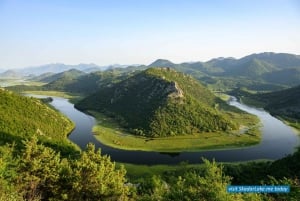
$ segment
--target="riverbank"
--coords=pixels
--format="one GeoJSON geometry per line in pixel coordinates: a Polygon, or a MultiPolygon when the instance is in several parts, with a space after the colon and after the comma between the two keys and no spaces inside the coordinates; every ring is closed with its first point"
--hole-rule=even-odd
{"type": "MultiPolygon", "coordinates": [[[[300,134],[300,123],[295,119],[287,118],[284,114],[282,115],[276,115],[275,117],[279,119],[287,125],[293,128],[294,131],[298,134],[300,134]]],[[[265,106],[265,104],[256,100],[252,99],[248,97],[240,97],[240,102],[244,104],[258,108],[264,108],[265,106]]],[[[270,112],[272,111],[267,111],[270,112]]]]}
{"type": "Polygon", "coordinates": [[[240,121],[244,122],[244,124],[239,131],[223,132],[216,132],[196,133],[192,135],[186,135],[169,137],[159,138],[147,138],[133,135],[119,126],[114,120],[100,113],[89,111],[90,114],[96,118],[97,124],[93,127],[93,131],[95,138],[105,145],[116,148],[126,150],[154,151],[157,152],[191,152],[207,150],[217,150],[239,148],[254,145],[259,143],[261,139],[258,122],[254,119],[247,115],[240,115],[240,121]]]}
{"type": "Polygon", "coordinates": [[[59,97],[67,99],[72,103],[74,104],[75,103],[83,98],[80,94],[76,94],[72,93],[57,91],[25,91],[22,93],[29,94],[39,95],[48,96],[52,96],[59,97]]]}
{"type": "MultiPolygon", "coordinates": [[[[76,127],[68,138],[83,149],[85,149],[87,143],[93,143],[97,149],[100,148],[102,154],[106,154],[110,156],[112,160],[118,163],[127,163],[141,165],[156,165],[160,164],[169,165],[177,165],[183,161],[187,161],[191,164],[200,164],[202,156],[203,157],[210,160],[214,159],[219,162],[226,162],[247,161],[261,159],[269,159],[273,160],[281,158],[295,151],[295,147],[299,145],[299,137],[287,126],[264,111],[242,105],[234,100],[231,101],[231,104],[259,117],[263,126],[258,130],[262,131],[262,141],[257,145],[238,149],[236,148],[219,150],[180,152],[182,153],[172,152],[172,153],[149,151],[137,151],[116,149],[105,145],[96,139],[92,129],[96,124],[95,119],[91,116],[83,113],[75,109],[73,104],[68,101],[68,99],[53,97],[53,101],[51,105],[71,119],[76,125],[76,127]]],[[[172,144],[171,140],[168,144],[172,144]]]]}

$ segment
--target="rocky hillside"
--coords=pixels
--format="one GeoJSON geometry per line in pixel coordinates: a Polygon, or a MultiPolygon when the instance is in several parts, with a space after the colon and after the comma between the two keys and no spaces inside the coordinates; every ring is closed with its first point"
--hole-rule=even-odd
{"type": "Polygon", "coordinates": [[[151,68],[144,71],[110,87],[102,88],[96,93],[86,98],[74,106],[79,109],[84,110],[92,110],[105,113],[116,118],[125,127],[137,134],[153,137],[188,134],[199,132],[214,131],[225,131],[235,129],[238,127],[237,123],[233,122],[223,108],[230,108],[226,103],[216,97],[204,86],[190,76],[178,72],[169,68],[151,68]]]}

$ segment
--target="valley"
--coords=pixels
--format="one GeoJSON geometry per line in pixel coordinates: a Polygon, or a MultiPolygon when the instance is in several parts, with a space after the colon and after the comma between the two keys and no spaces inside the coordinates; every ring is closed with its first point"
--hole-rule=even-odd
{"type": "MultiPolygon", "coordinates": [[[[147,139],[141,138],[141,147],[138,147],[138,143],[137,138],[132,136],[135,142],[132,146],[130,150],[122,150],[124,146],[117,146],[108,144],[103,140],[98,141],[93,128],[96,124],[96,120],[92,117],[74,109],[72,104],[65,99],[53,97],[54,100],[51,104],[70,118],[79,126],[70,134],[69,139],[75,143],[83,149],[88,142],[93,142],[97,148],[101,148],[102,154],[107,154],[111,156],[113,160],[124,163],[151,165],[166,164],[177,164],[183,161],[187,161],[190,163],[199,163],[201,156],[212,160],[213,158],[217,161],[228,162],[244,161],[264,159],[279,159],[287,154],[292,153],[299,144],[299,140],[296,134],[287,126],[267,113],[238,103],[234,100],[231,104],[256,115],[258,115],[262,122],[261,130],[262,134],[261,144],[248,147],[239,143],[234,146],[216,146],[215,144],[207,150],[198,140],[197,136],[191,140],[186,140],[187,136],[181,136],[164,139],[158,138],[157,141],[163,141],[162,150],[157,149],[157,145],[153,147],[152,143],[147,150],[147,139]],[[173,145],[167,146],[171,141],[173,145]],[[274,146],[278,147],[275,152],[274,146]],[[173,142],[177,139],[179,143],[173,142]],[[182,145],[187,147],[180,148],[182,145]]],[[[128,137],[123,135],[116,139],[121,140],[128,137]]],[[[115,129],[107,135],[115,135],[115,129]]],[[[216,135],[220,138],[223,134],[216,135]]],[[[214,133],[213,136],[208,136],[214,138],[214,133]]]]}
{"type": "MultiPolygon", "coordinates": [[[[13,159],[21,164],[28,159],[21,157],[17,160],[11,155],[7,144],[16,143],[15,147],[17,155],[28,152],[29,146],[39,146],[38,150],[49,150],[41,152],[41,157],[55,157],[48,153],[59,153],[62,158],[57,167],[58,180],[52,180],[62,193],[61,182],[63,171],[67,171],[66,160],[72,167],[72,171],[81,172],[76,164],[83,163],[85,157],[93,157],[95,171],[104,171],[99,165],[104,161],[109,172],[121,183],[126,180],[131,183],[140,185],[140,187],[125,188],[121,192],[138,191],[136,199],[155,196],[152,185],[165,185],[160,182],[166,182],[172,189],[176,188],[172,183],[180,181],[179,177],[189,178],[188,174],[208,180],[216,175],[206,175],[206,171],[212,168],[224,168],[225,174],[233,177],[229,182],[236,184],[256,183],[262,180],[268,183],[273,183],[266,175],[275,175],[275,182],[286,183],[297,189],[297,180],[291,179],[298,175],[299,138],[291,128],[271,115],[281,118],[290,125],[298,127],[298,87],[285,81],[279,84],[256,78],[250,73],[243,74],[239,69],[231,76],[216,69],[214,73],[206,67],[202,69],[192,68],[192,64],[174,64],[164,60],[158,60],[148,66],[108,69],[103,71],[87,72],[72,69],[57,73],[47,73],[36,78],[16,79],[3,78],[0,85],[7,88],[1,90],[1,143],[0,152],[6,162],[0,164],[7,173],[13,159]],[[40,101],[34,98],[22,97],[16,93],[29,94],[41,98],[53,97],[40,101]],[[101,158],[96,159],[100,154],[93,155],[96,149],[101,149],[101,158]],[[110,166],[110,160],[117,162],[116,166],[110,166]],[[128,170],[125,177],[123,166],[128,170]],[[266,111],[254,107],[264,107],[266,111]],[[39,145],[32,138],[37,138],[39,145]],[[88,146],[93,143],[94,148],[88,146]],[[105,159],[109,155],[109,162],[105,159]],[[238,98],[231,97],[227,93],[238,98]]],[[[275,69],[265,62],[254,60],[249,67],[259,69],[264,66],[264,70],[256,75],[268,73],[275,69]]],[[[60,199],[60,195],[55,195],[55,189],[42,188],[45,183],[41,181],[37,183],[43,193],[51,192],[51,196],[60,199]]],[[[116,185],[112,196],[132,196],[120,193],[121,186],[107,183],[107,185],[116,185]]],[[[81,197],[83,190],[78,189],[78,194],[74,191],[65,193],[71,197],[81,197]]],[[[14,181],[7,182],[10,177],[0,176],[0,180],[5,187],[14,181]]],[[[10,187],[11,190],[0,190],[5,193],[21,191],[10,187]]],[[[243,68],[234,63],[234,69],[243,68]]],[[[264,199],[269,200],[273,196],[266,195],[264,199]]],[[[40,177],[38,172],[30,172],[34,175],[40,177]]],[[[217,66],[218,61],[209,61],[217,66]]],[[[19,189],[25,189],[15,182],[19,189]]],[[[166,196],[173,196],[170,190],[166,196]]],[[[267,54],[255,55],[261,57],[267,54]]],[[[66,176],[71,177],[71,171],[66,176]]],[[[70,179],[68,185],[73,185],[70,179]]],[[[189,186],[182,186],[184,190],[189,186]]],[[[12,169],[17,172],[21,169],[12,169]]]]}
{"type": "Polygon", "coordinates": [[[253,1],[198,1],[160,0],[142,1],[133,0],[115,1],[74,1],[0,0],[0,201],[300,201],[300,53],[299,4],[297,0],[275,1],[271,0],[253,1]]]}

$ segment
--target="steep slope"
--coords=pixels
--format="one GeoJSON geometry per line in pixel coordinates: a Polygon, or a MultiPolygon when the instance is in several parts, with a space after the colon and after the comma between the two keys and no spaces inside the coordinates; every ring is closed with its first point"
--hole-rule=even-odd
{"type": "Polygon", "coordinates": [[[236,96],[241,98],[241,100],[250,105],[254,105],[258,107],[262,107],[271,113],[272,115],[277,116],[289,121],[291,125],[300,129],[299,121],[300,117],[300,85],[296,86],[298,87],[294,87],[287,89],[267,93],[263,93],[253,94],[248,92],[242,89],[237,89],[232,91],[232,95],[236,96]]]}
{"type": "Polygon", "coordinates": [[[139,72],[138,67],[130,67],[126,68],[116,69],[111,69],[104,71],[99,71],[86,74],[76,70],[72,71],[67,71],[63,73],[56,74],[52,76],[47,76],[42,79],[44,81],[56,79],[49,83],[42,86],[34,86],[18,85],[7,87],[7,89],[17,92],[28,91],[43,91],[41,90],[60,91],[74,93],[78,93],[84,95],[88,95],[97,91],[100,87],[110,86],[110,85],[121,81],[139,72]],[[70,73],[76,71],[78,76],[70,75],[70,73]]]}
{"type": "Polygon", "coordinates": [[[220,111],[221,107],[226,104],[214,96],[211,92],[190,76],[185,75],[169,68],[150,68],[140,73],[110,87],[102,88],[96,93],[79,102],[75,107],[82,110],[96,110],[113,116],[120,121],[122,125],[134,131],[136,134],[154,137],[188,134],[205,131],[224,131],[238,128],[237,125],[229,119],[225,113],[220,111]]]}
{"type": "Polygon", "coordinates": [[[250,59],[244,62],[240,62],[232,67],[232,68],[227,70],[224,74],[230,76],[242,76],[256,79],[258,78],[265,73],[271,72],[277,70],[279,70],[274,66],[264,61],[254,58],[252,59],[250,59]]]}
{"type": "Polygon", "coordinates": [[[38,76],[35,76],[29,79],[29,80],[43,82],[47,83],[50,82],[54,81],[54,80],[58,78],[54,76],[55,74],[56,73],[46,72],[48,73],[44,73],[38,76]]]}
{"type": "Polygon", "coordinates": [[[250,60],[257,59],[268,63],[280,69],[292,68],[296,67],[300,67],[300,56],[298,55],[291,54],[285,53],[279,53],[267,52],[263,52],[265,53],[252,54],[239,59],[239,62],[244,62],[250,60]]]}
{"type": "Polygon", "coordinates": [[[175,64],[168,60],[164,59],[158,59],[149,65],[147,66],[150,67],[171,67],[175,65],[175,64]]]}
{"type": "Polygon", "coordinates": [[[61,90],[62,87],[67,84],[73,82],[73,80],[74,80],[79,77],[85,75],[85,73],[81,71],[74,69],[70,69],[72,70],[65,71],[61,73],[55,74],[49,77],[46,77],[48,78],[43,80],[47,81],[45,80],[52,81],[46,85],[43,86],[43,88],[48,89],[57,90],[61,90]]]}
{"type": "Polygon", "coordinates": [[[191,75],[197,79],[217,90],[221,87],[227,89],[239,87],[243,86],[249,89],[260,91],[277,90],[287,87],[291,87],[299,84],[300,56],[293,54],[281,53],[263,52],[265,53],[252,54],[239,59],[231,58],[218,58],[212,59],[206,62],[199,62],[175,64],[170,61],[162,59],[157,60],[148,66],[151,67],[170,67],[177,70],[191,75]],[[217,81],[221,79],[221,83],[217,81]],[[210,77],[210,79],[206,78],[210,77]]]}
{"type": "Polygon", "coordinates": [[[270,111],[271,114],[280,116],[284,118],[289,118],[299,120],[300,118],[300,86],[296,86],[298,87],[295,87],[284,90],[269,93],[254,95],[253,97],[257,100],[263,103],[266,110],[270,111]]]}
{"type": "Polygon", "coordinates": [[[66,79],[65,77],[61,78],[42,87],[44,90],[55,90],[69,92],[73,93],[90,94],[96,92],[99,88],[107,86],[125,79],[135,72],[130,71],[126,72],[121,71],[123,70],[112,69],[112,70],[103,71],[99,71],[91,73],[76,77],[72,79],[66,79]]]}
{"type": "Polygon", "coordinates": [[[273,83],[283,84],[291,86],[296,86],[300,84],[300,67],[298,68],[293,68],[285,69],[277,71],[270,72],[263,75],[264,80],[273,83]]]}
{"type": "Polygon", "coordinates": [[[65,117],[56,111],[47,106],[39,100],[35,98],[24,97],[5,90],[0,88],[0,139],[1,145],[6,144],[4,143],[15,141],[17,145],[21,144],[21,140],[26,139],[34,135],[37,135],[39,139],[45,143],[62,150],[66,150],[75,148],[67,140],[67,135],[74,127],[73,123],[65,117]]]}

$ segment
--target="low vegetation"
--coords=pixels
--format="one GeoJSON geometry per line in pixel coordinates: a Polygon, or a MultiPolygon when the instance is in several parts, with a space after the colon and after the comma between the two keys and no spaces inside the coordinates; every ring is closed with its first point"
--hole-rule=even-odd
{"type": "Polygon", "coordinates": [[[239,148],[256,144],[260,142],[261,137],[257,120],[251,115],[239,115],[233,116],[245,125],[241,130],[243,131],[215,132],[210,132],[196,133],[192,135],[171,136],[162,138],[148,138],[146,137],[133,135],[125,129],[120,126],[114,119],[100,113],[92,112],[88,112],[91,114],[97,119],[97,125],[93,127],[94,136],[102,143],[115,148],[130,150],[156,151],[161,152],[171,152],[192,151],[196,151],[210,149],[218,149],[239,148]]]}

